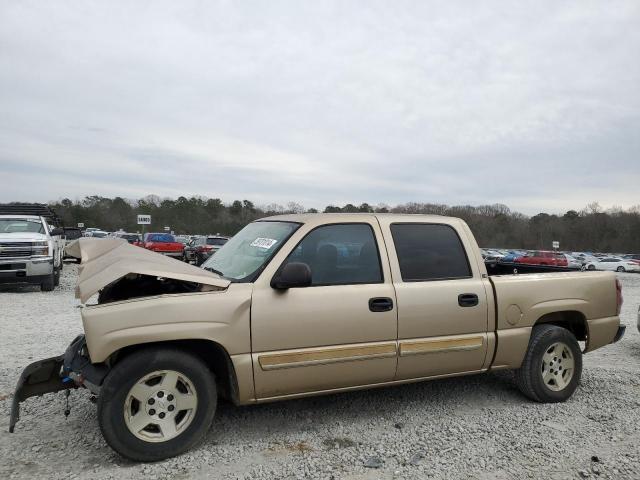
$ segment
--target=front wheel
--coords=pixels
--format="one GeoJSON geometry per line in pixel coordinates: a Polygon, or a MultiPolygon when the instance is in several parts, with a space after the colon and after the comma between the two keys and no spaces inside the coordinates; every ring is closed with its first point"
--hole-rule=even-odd
{"type": "Polygon", "coordinates": [[[562,402],[568,399],[575,391],[580,381],[582,366],[582,354],[578,343],[574,335],[566,329],[553,325],[540,325],[533,328],[527,351],[522,366],[516,372],[516,383],[523,394],[535,401],[546,403],[562,402]]]}
{"type": "Polygon", "coordinates": [[[620,266],[616,268],[617,272],[625,272],[625,268],[622,266],[620,266]]]}
{"type": "Polygon", "coordinates": [[[45,280],[41,283],[41,291],[53,291],[56,285],[56,276],[55,272],[52,272],[51,274],[47,276],[45,280]]]}
{"type": "Polygon", "coordinates": [[[213,374],[204,363],[197,358],[179,350],[169,349],[146,349],[126,357],[116,364],[105,380],[98,402],[98,416],[100,428],[107,443],[121,455],[135,461],[157,461],[178,455],[190,449],[203,439],[211,424],[216,410],[217,392],[213,374]]]}

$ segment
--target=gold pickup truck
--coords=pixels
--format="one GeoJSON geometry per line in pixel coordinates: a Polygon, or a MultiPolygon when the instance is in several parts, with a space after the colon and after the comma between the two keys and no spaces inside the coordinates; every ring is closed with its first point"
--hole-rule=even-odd
{"type": "Polygon", "coordinates": [[[97,395],[99,425],[108,444],[123,456],[140,461],[154,461],[183,453],[202,439],[211,426],[219,397],[241,405],[513,368],[517,384],[526,397],[539,402],[562,402],[571,396],[581,380],[582,354],[619,340],[625,332],[618,319],[622,302],[621,287],[613,272],[575,272],[489,275],[469,227],[460,219],[437,216],[379,214],[311,214],[270,217],[248,224],[200,268],[133,246],[121,240],[83,238],[67,248],[67,253],[82,260],[76,294],[83,304],[96,297],[98,302],[81,308],[84,330],[61,356],[35,362],[24,370],[13,398],[10,431],[18,419],[20,402],[34,395],[82,387],[97,395]]]}

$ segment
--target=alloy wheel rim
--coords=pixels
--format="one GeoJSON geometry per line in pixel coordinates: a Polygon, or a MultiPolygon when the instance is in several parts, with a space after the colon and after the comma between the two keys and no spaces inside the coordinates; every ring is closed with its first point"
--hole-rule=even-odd
{"type": "Polygon", "coordinates": [[[194,419],[198,404],[198,397],[193,383],[185,374],[172,370],[159,370],[146,375],[137,381],[130,389],[125,399],[124,418],[126,426],[133,435],[146,442],[165,442],[176,437],[185,431],[194,419]]]}
{"type": "Polygon", "coordinates": [[[558,342],[551,345],[543,355],[541,372],[543,381],[546,387],[553,391],[560,391],[567,387],[573,378],[575,367],[575,363],[573,354],[568,346],[562,342],[558,342]]]}

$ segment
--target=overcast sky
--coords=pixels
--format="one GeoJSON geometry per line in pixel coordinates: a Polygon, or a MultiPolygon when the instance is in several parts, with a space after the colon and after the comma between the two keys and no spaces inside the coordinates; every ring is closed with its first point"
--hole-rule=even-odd
{"type": "Polygon", "coordinates": [[[309,207],[359,202],[396,204],[410,201],[461,204],[503,203],[524,213],[561,212],[598,200],[604,207],[640,205],[640,1],[515,2],[231,1],[226,2],[148,1],[0,1],[0,201],[41,201],[97,195],[123,197],[201,195],[230,201],[247,198],[258,204],[297,202],[309,207]]]}

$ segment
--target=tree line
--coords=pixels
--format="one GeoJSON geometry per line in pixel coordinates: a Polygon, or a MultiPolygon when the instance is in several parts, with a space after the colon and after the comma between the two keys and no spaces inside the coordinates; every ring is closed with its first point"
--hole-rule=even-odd
{"type": "MultiPolygon", "coordinates": [[[[323,211],[328,213],[339,212],[430,214],[460,217],[468,223],[481,246],[501,248],[550,249],[553,241],[559,241],[562,250],[579,251],[640,253],[640,206],[624,210],[620,208],[604,210],[595,202],[580,210],[570,210],[561,215],[541,213],[530,217],[514,211],[501,204],[474,206],[452,206],[441,204],[412,202],[394,206],[361,204],[329,205],[323,211]]],[[[226,204],[218,198],[192,197],[164,198],[149,196],[137,200],[88,196],[81,200],[63,199],[49,204],[56,212],[66,226],[74,226],[78,223],[84,223],[86,227],[96,227],[109,231],[122,229],[129,232],[141,231],[136,222],[137,214],[150,214],[153,222],[145,231],[162,231],[166,225],[177,234],[214,234],[233,235],[249,222],[266,216],[289,213],[318,213],[316,209],[307,209],[294,201],[285,205],[273,204],[258,206],[248,200],[237,200],[226,204]]]]}

